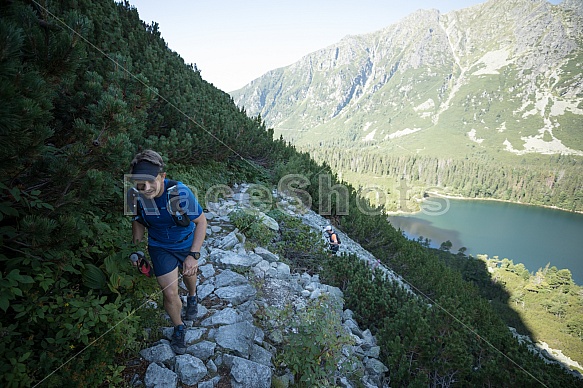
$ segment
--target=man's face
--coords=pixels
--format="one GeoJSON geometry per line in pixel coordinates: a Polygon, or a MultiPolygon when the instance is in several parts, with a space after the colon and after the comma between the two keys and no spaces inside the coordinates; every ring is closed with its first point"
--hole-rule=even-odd
{"type": "Polygon", "coordinates": [[[135,185],[136,189],[147,199],[152,199],[161,196],[164,190],[164,183],[165,173],[159,173],[154,180],[136,180],[135,185]]]}

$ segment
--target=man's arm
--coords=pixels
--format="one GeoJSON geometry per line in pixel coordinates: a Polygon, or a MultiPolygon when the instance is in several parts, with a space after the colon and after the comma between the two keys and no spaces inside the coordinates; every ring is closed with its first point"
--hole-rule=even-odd
{"type": "Polygon", "coordinates": [[[191,247],[191,251],[200,252],[203,243],[206,235],[207,223],[206,217],[203,212],[201,215],[192,221],[195,225],[195,229],[194,234],[193,243],[191,247]]]}
{"type": "MultiPolygon", "coordinates": [[[[206,217],[203,212],[200,216],[193,220],[195,227],[193,242],[190,251],[195,252],[199,252],[202,247],[206,234],[207,222],[206,217]]],[[[183,266],[183,276],[196,276],[198,267],[198,260],[193,257],[188,255],[185,260],[183,266]]]]}
{"type": "MultiPolygon", "coordinates": [[[[133,221],[132,224],[132,241],[134,245],[138,246],[143,242],[145,233],[145,226],[137,221],[133,221]]],[[[135,266],[139,265],[138,264],[137,260],[136,262],[131,263],[135,266]]]]}
{"type": "Polygon", "coordinates": [[[137,221],[133,221],[132,224],[132,240],[135,245],[139,245],[144,240],[145,230],[145,226],[137,221]]]}

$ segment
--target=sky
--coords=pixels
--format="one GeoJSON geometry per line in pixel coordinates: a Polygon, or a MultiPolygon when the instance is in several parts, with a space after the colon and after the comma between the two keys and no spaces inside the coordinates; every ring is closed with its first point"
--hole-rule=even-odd
{"type": "MultiPolygon", "coordinates": [[[[170,49],[177,52],[186,62],[195,64],[200,71],[202,78],[228,93],[238,89],[271,70],[292,64],[308,54],[338,42],[348,35],[356,35],[377,31],[394,23],[419,9],[437,9],[443,13],[486,2],[483,0],[284,0],[129,0],[130,4],[136,7],[142,20],[147,23],[157,22],[162,36],[170,49]]],[[[562,0],[550,0],[555,5],[562,0]]]]}

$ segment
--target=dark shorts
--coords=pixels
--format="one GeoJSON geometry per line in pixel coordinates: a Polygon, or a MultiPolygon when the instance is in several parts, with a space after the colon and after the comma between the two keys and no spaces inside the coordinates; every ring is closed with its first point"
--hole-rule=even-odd
{"type": "Polygon", "coordinates": [[[182,265],[185,259],[189,255],[189,250],[179,251],[170,250],[163,248],[155,246],[149,246],[148,249],[151,260],[154,268],[154,272],[156,276],[161,276],[166,274],[172,271],[178,267],[182,268],[182,265]]]}

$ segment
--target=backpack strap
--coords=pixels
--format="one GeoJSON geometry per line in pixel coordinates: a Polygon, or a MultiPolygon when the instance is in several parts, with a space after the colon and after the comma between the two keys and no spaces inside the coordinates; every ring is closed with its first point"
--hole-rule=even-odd
{"type": "Polygon", "coordinates": [[[138,191],[134,187],[128,191],[127,198],[127,202],[129,206],[129,210],[132,212],[133,216],[132,221],[136,221],[145,226],[149,228],[149,224],[145,218],[145,212],[143,207],[142,200],[138,191]]]}
{"type": "Polygon", "coordinates": [[[187,209],[180,208],[180,202],[181,200],[178,188],[178,181],[174,180],[168,180],[167,197],[167,210],[171,215],[174,221],[177,226],[185,227],[189,226],[191,221],[187,213],[187,209]]]}

